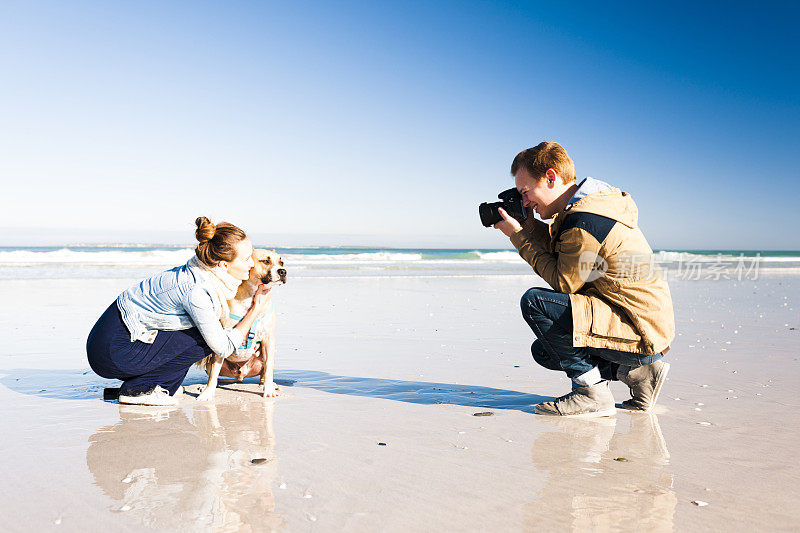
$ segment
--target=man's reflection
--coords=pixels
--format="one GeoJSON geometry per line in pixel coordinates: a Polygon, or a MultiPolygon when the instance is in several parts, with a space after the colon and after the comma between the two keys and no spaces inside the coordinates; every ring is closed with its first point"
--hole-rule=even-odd
{"type": "Polygon", "coordinates": [[[677,499],[672,489],[672,475],[667,469],[669,454],[655,414],[637,413],[630,416],[592,419],[546,418],[547,422],[557,426],[557,430],[543,434],[535,441],[532,452],[535,465],[549,473],[539,501],[528,506],[525,524],[535,530],[562,529],[566,523],[575,531],[643,528],[649,531],[673,530],[673,518],[677,499]]]}
{"type": "Polygon", "coordinates": [[[187,409],[120,406],[120,422],[102,429],[91,437],[87,455],[87,464],[97,483],[115,502],[111,510],[136,515],[149,527],[185,529],[195,527],[228,530],[270,531],[285,526],[283,519],[274,513],[274,501],[271,486],[276,474],[276,464],[272,423],[274,404],[261,401],[200,406],[187,409]]]}

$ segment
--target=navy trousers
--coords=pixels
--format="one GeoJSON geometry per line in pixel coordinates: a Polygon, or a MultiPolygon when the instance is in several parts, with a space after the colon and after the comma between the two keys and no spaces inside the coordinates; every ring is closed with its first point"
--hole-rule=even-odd
{"type": "Polygon", "coordinates": [[[661,358],[663,354],[647,355],[608,349],[585,347],[574,347],[572,343],[573,321],[569,295],[545,288],[531,288],[521,298],[522,315],[538,339],[531,346],[532,355],[535,361],[542,366],[551,370],[564,371],[570,379],[577,377],[597,366],[602,378],[608,380],[616,380],[617,369],[621,365],[633,367],[649,364],[661,358]]]}
{"type": "Polygon", "coordinates": [[[128,395],[151,391],[157,385],[169,390],[170,395],[174,395],[192,365],[212,352],[196,328],[177,331],[159,331],[152,344],[130,340],[130,333],[123,321],[115,301],[106,310],[94,326],[87,340],[87,357],[92,370],[102,377],[123,380],[119,394],[128,395]]]}

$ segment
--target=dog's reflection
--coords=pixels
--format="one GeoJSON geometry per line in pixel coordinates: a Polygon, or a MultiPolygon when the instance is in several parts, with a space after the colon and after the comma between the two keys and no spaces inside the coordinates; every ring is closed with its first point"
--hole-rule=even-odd
{"type": "Polygon", "coordinates": [[[650,531],[672,531],[677,498],[672,489],[673,478],[668,469],[669,454],[656,415],[646,413],[637,413],[618,417],[591,419],[541,418],[557,426],[557,430],[543,434],[535,441],[532,452],[535,465],[549,473],[539,500],[526,508],[526,525],[535,530],[564,529],[564,524],[569,523],[572,531],[598,530],[639,529],[650,531]]]}
{"type": "Polygon", "coordinates": [[[115,501],[111,510],[137,516],[146,526],[161,529],[207,529],[241,531],[271,531],[285,526],[283,519],[274,513],[274,499],[271,486],[275,478],[277,465],[274,453],[273,402],[254,401],[237,403],[198,406],[191,409],[120,406],[120,422],[102,429],[91,437],[86,461],[96,483],[115,501]]]}

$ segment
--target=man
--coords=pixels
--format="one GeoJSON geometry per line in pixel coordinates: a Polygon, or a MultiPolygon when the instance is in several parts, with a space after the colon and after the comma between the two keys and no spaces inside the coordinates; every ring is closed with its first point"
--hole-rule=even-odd
{"type": "Polygon", "coordinates": [[[656,269],[652,251],[637,224],[638,210],[630,195],[601,181],[589,178],[576,182],[573,162],[562,146],[553,142],[543,142],[518,154],[512,163],[511,172],[529,215],[523,225],[500,209],[503,219],[494,226],[508,236],[520,254],[553,289],[531,288],[521,299],[522,315],[537,337],[531,348],[534,361],[547,368],[566,372],[573,382],[572,392],[536,406],[536,414],[563,416],[609,416],[615,414],[615,403],[607,383],[616,378],[629,386],[632,398],[622,403],[624,409],[646,411],[654,406],[670,365],[661,360],[674,337],[674,316],[669,288],[656,269]],[[551,219],[550,225],[534,218],[533,210],[544,220],[551,219]]]}

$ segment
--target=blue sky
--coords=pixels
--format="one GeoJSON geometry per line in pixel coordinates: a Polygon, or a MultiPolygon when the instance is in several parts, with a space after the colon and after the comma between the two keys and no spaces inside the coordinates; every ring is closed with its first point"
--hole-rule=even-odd
{"type": "Polygon", "coordinates": [[[507,171],[516,152],[546,139],[561,142],[575,160],[577,175],[601,178],[631,193],[639,206],[641,224],[653,248],[800,249],[798,196],[800,128],[798,68],[800,9],[789,3],[568,3],[460,3],[64,2],[23,1],[0,4],[0,117],[0,178],[3,184],[0,245],[73,241],[188,241],[197,215],[235,222],[264,244],[356,244],[402,246],[509,247],[505,236],[480,226],[476,206],[514,184],[507,171]]]}

